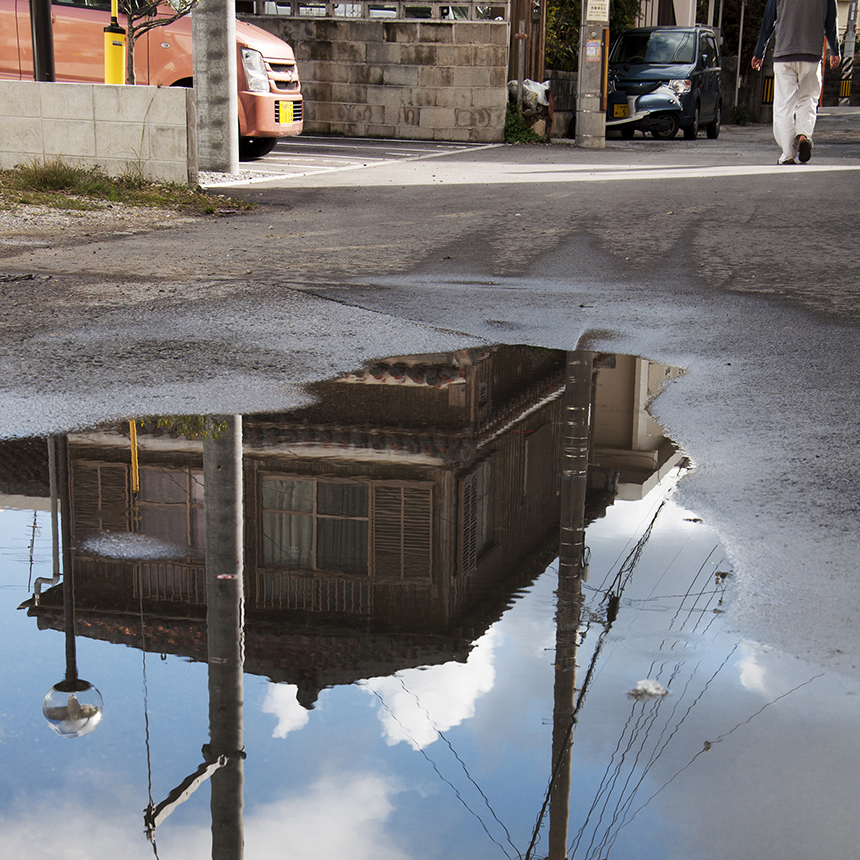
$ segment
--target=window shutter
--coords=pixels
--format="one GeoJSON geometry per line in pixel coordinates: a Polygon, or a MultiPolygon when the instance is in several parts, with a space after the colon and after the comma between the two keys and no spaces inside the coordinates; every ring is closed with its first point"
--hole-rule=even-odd
{"type": "Polygon", "coordinates": [[[72,465],[72,483],[74,535],[78,542],[90,535],[107,530],[126,532],[129,528],[129,505],[128,468],[125,464],[101,464],[76,461],[72,465]]]}
{"type": "Polygon", "coordinates": [[[375,485],[373,489],[373,564],[375,578],[380,581],[427,580],[431,577],[432,567],[432,487],[385,485],[375,485]]]}
{"type": "Polygon", "coordinates": [[[480,489],[479,482],[479,472],[474,472],[463,479],[462,488],[461,521],[461,570],[463,574],[469,574],[477,568],[478,553],[479,549],[477,545],[477,523],[478,501],[480,489]]]}

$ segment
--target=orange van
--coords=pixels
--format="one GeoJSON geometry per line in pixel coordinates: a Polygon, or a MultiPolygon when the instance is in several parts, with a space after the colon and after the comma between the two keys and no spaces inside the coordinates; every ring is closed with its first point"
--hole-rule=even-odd
{"type": "MultiPolygon", "coordinates": [[[[236,21],[240,157],[244,160],[259,158],[272,150],[278,138],[300,134],[303,126],[303,102],[294,52],[288,44],[258,27],[236,21]]],[[[52,0],[52,13],[56,80],[76,82],[104,82],[104,29],[110,22],[110,0],[52,0]]],[[[168,86],[192,86],[192,40],[190,15],[169,25],[150,30],[137,40],[134,51],[136,81],[141,84],[168,86]]],[[[0,0],[0,79],[33,79],[33,68],[29,0],[0,0]]],[[[173,14],[166,3],[159,14],[173,14]]]]}

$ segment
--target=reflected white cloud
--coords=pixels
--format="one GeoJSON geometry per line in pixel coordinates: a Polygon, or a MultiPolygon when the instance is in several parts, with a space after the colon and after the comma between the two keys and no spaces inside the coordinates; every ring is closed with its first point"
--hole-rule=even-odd
{"type": "Polygon", "coordinates": [[[373,774],[338,773],[320,780],[297,798],[279,801],[259,807],[246,817],[245,836],[245,856],[257,860],[281,860],[285,855],[285,846],[290,846],[286,854],[294,860],[329,860],[336,857],[347,857],[351,860],[407,860],[408,855],[395,844],[385,828],[385,823],[395,808],[391,799],[400,791],[395,781],[373,774]]]}
{"type": "Polygon", "coordinates": [[[750,643],[743,643],[740,647],[742,658],[735,664],[740,671],[739,679],[741,684],[744,688],[764,695],[768,694],[768,689],[765,683],[765,667],[759,662],[757,650],[750,643]]]}
{"type": "Polygon", "coordinates": [[[277,738],[285,738],[289,733],[303,728],[309,723],[309,712],[297,702],[297,685],[277,684],[271,683],[268,688],[267,694],[262,706],[262,712],[277,716],[278,723],[271,736],[277,738]]]}
{"type": "MultiPolygon", "coordinates": [[[[26,858],[30,860],[54,860],[73,857],[121,857],[125,860],[151,860],[154,851],[143,835],[143,813],[135,814],[130,810],[143,807],[138,796],[132,800],[120,790],[112,798],[113,802],[85,801],[78,797],[74,800],[57,797],[43,796],[38,803],[5,812],[0,818],[4,856],[26,858]]],[[[183,855],[191,860],[205,857],[209,852],[209,844],[205,843],[183,855]]],[[[201,837],[204,829],[199,828],[201,837]]]]}
{"type": "Polygon", "coordinates": [[[378,715],[383,727],[383,736],[389,746],[405,741],[415,749],[422,749],[437,740],[439,731],[444,732],[474,716],[476,699],[492,690],[495,682],[495,650],[499,642],[499,633],[492,629],[479,639],[465,664],[452,662],[423,669],[405,670],[392,677],[371,679],[362,686],[381,700],[378,715]]]}
{"type": "MultiPolygon", "coordinates": [[[[321,779],[291,797],[246,809],[244,823],[245,857],[260,860],[281,860],[286,854],[293,860],[329,860],[334,857],[348,857],[352,860],[409,860],[409,854],[397,846],[387,830],[387,822],[395,809],[393,800],[401,789],[395,780],[371,773],[339,773],[321,779]]],[[[141,798],[120,789],[108,799],[87,802],[78,797],[72,800],[43,796],[38,803],[29,803],[0,814],[4,856],[40,860],[76,857],[121,857],[125,860],[151,860],[154,851],[143,834],[141,798]],[[46,820],[55,826],[45,827],[46,820]]],[[[197,860],[211,857],[211,828],[208,816],[208,797],[199,796],[160,826],[156,836],[161,855],[197,860]],[[198,821],[189,824],[188,817],[204,813],[198,821]]]]}

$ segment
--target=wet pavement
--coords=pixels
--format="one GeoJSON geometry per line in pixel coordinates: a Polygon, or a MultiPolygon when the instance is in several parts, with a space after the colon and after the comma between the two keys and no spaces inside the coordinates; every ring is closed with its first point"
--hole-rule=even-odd
{"type": "MultiPolygon", "coordinates": [[[[545,857],[561,819],[568,857],[854,857],[860,589],[856,580],[858,367],[855,174],[860,165],[855,113],[821,120],[812,170],[774,171],[768,129],[728,127],[717,142],[611,142],[605,152],[502,147],[236,188],[262,205],[253,214],[135,235],[100,235],[37,246],[3,243],[0,435],[7,440],[67,433],[84,526],[68,541],[82,557],[76,662],[105,698],[104,717],[90,736],[68,741],[51,734],[38,707],[65,667],[63,583],[45,587],[44,603],[20,610],[38,576],[53,578],[47,444],[8,450],[2,529],[4,643],[9,679],[3,701],[3,831],[17,856],[70,856],[69,836],[105,855],[151,856],[143,818],[196,774],[203,786],[155,828],[159,856],[210,856],[210,794],[237,828],[235,776],[243,770],[246,857],[278,855],[288,840],[297,857],[545,857]],[[244,414],[245,569],[244,758],[200,751],[210,738],[204,544],[200,541],[202,444],[175,431],[208,414],[244,414]],[[544,452],[557,444],[564,350],[592,349],[598,379],[633,366],[617,394],[627,406],[598,425],[608,451],[638,439],[637,463],[650,443],[659,478],[601,508],[595,483],[588,492],[587,580],[558,573],[558,461],[544,452]],[[133,506],[128,417],[141,417],[141,495],[133,506]],[[473,590],[463,589],[462,560],[501,557],[473,590]],[[543,802],[569,763],[571,790],[567,817],[543,802]],[[473,369],[474,410],[464,419],[460,380],[449,375],[464,361],[473,369]],[[341,419],[326,420],[317,401],[333,378],[341,419]],[[285,505],[306,482],[321,488],[306,511],[285,505]],[[630,698],[641,680],[664,685],[667,696],[630,698]],[[408,420],[380,397],[388,388],[406,397],[408,420]],[[505,343],[543,348],[507,364],[505,343]],[[423,576],[441,587],[430,603],[415,583],[423,576]],[[314,519],[310,537],[286,522],[301,515],[314,519]],[[379,551],[389,582],[372,587],[379,551]],[[55,837],[41,825],[47,816],[66,825],[55,837]],[[558,741],[573,724],[570,760],[558,741]],[[434,485],[429,514],[420,486],[434,485]],[[661,392],[648,369],[671,380],[661,392]],[[347,391],[371,392],[363,407],[347,391]],[[185,496],[171,495],[181,472],[185,496]]],[[[593,456],[592,483],[609,467],[593,456]]]]}
{"type": "Polygon", "coordinates": [[[856,680],[737,634],[730,616],[740,586],[727,551],[713,527],[678,501],[677,490],[692,464],[645,411],[649,400],[681,370],[621,354],[511,347],[384,358],[331,382],[309,386],[306,405],[294,411],[209,419],[178,415],[111,423],[58,437],[0,442],[4,684],[2,822],[5,844],[16,857],[72,856],[70,843],[98,856],[175,857],[243,856],[320,858],[547,857],[553,844],[569,857],[850,856],[856,841],[856,680]],[[231,519],[242,536],[241,567],[222,551],[231,519]],[[207,483],[233,462],[241,477],[238,490],[207,483]],[[50,710],[39,705],[54,684],[50,710]]]}

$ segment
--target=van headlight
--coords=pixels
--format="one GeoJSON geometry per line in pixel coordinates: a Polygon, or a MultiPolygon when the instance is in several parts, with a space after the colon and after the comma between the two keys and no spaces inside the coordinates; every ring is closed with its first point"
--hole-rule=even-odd
{"type": "Polygon", "coordinates": [[[689,93],[691,90],[691,82],[688,78],[684,80],[671,80],[669,83],[669,87],[679,96],[689,93]]]}
{"type": "Polygon", "coordinates": [[[270,84],[264,60],[261,53],[255,50],[244,47],[240,49],[248,91],[265,92],[270,92],[270,84]]]}

